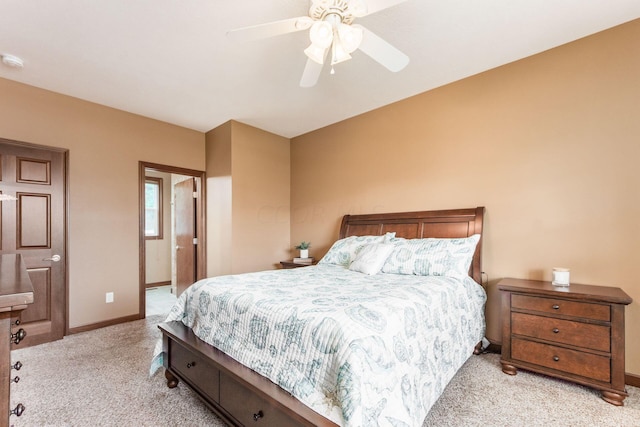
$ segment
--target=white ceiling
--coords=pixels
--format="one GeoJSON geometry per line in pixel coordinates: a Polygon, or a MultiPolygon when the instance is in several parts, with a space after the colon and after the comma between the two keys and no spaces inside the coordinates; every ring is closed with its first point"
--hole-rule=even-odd
{"type": "Polygon", "coordinates": [[[1,77],[204,132],[232,119],[287,137],[294,137],[379,107],[580,38],[640,17],[640,0],[411,0],[355,21],[393,44],[411,58],[409,65],[399,73],[392,73],[357,50],[352,59],[336,66],[336,74],[331,76],[325,68],[316,87],[300,88],[299,81],[307,59],[302,50],[310,43],[306,31],[251,42],[233,43],[225,38],[228,30],[307,14],[310,2],[302,0],[0,0],[0,54],[14,54],[24,61],[24,69],[14,69],[0,65],[1,77]]]}

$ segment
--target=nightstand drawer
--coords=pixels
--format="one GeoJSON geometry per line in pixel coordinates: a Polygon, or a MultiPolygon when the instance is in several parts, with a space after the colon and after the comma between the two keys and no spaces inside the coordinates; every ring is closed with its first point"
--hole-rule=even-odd
{"type": "Polygon", "coordinates": [[[550,317],[539,316],[513,312],[511,315],[511,326],[513,334],[521,335],[595,350],[606,352],[610,352],[610,327],[567,320],[558,319],[550,317]]]}
{"type": "Polygon", "coordinates": [[[552,314],[557,314],[584,318],[596,320],[607,321],[611,320],[610,306],[607,304],[602,304],[571,301],[560,299],[513,294],[511,298],[511,305],[512,309],[530,310],[552,314]]]}
{"type": "Polygon", "coordinates": [[[604,382],[610,382],[610,358],[606,357],[545,344],[514,338],[511,343],[511,355],[512,359],[530,363],[559,371],[566,372],[592,379],[604,382]]]}

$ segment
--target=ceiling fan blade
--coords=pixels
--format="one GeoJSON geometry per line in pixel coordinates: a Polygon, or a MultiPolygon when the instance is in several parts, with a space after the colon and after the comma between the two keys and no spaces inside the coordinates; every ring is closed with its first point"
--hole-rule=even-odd
{"type": "Polygon", "coordinates": [[[406,0],[363,0],[366,5],[366,12],[363,16],[369,15],[396,5],[408,1],[406,0]]]}
{"type": "Polygon", "coordinates": [[[228,31],[226,36],[233,41],[248,41],[280,35],[299,31],[307,29],[311,26],[314,21],[309,16],[303,16],[258,25],[245,27],[228,31]]]}
{"type": "Polygon", "coordinates": [[[409,57],[399,50],[372,32],[361,26],[357,26],[363,29],[364,34],[359,49],[394,73],[404,69],[409,62],[409,57]]]}
{"type": "Polygon", "coordinates": [[[316,84],[318,80],[324,64],[320,64],[308,58],[300,82],[300,87],[312,87],[316,84]]]}

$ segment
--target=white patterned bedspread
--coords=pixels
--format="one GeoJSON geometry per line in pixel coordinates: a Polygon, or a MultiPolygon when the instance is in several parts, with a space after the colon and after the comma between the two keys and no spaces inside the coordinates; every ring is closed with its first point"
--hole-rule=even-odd
{"type": "MultiPolygon", "coordinates": [[[[302,268],[269,271],[204,279],[194,284],[182,294],[168,316],[167,321],[180,320],[201,338],[274,382],[320,414],[343,426],[421,426],[427,413],[457,371],[471,355],[476,344],[483,338],[485,330],[484,307],[486,296],[484,290],[470,278],[433,277],[390,274],[364,275],[339,266],[326,264],[302,268]]],[[[162,347],[159,341],[152,364],[152,373],[162,365],[162,347]]]]}

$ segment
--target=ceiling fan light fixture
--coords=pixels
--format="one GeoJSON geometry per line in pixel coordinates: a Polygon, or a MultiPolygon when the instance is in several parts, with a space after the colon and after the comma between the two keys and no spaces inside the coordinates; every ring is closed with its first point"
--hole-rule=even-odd
{"type": "Polygon", "coordinates": [[[359,47],[362,42],[363,36],[363,29],[358,26],[354,26],[343,24],[339,24],[337,29],[339,38],[343,48],[347,53],[351,53],[355,51],[359,47]]]}
{"type": "Polygon", "coordinates": [[[323,64],[327,48],[321,47],[314,43],[307,47],[304,51],[308,58],[314,61],[319,64],[323,64]]]}
{"type": "Polygon", "coordinates": [[[344,49],[343,45],[340,40],[335,39],[332,48],[332,57],[331,66],[351,59],[351,55],[344,49]]]}
{"type": "Polygon", "coordinates": [[[300,16],[242,28],[226,32],[229,38],[236,41],[245,41],[308,30],[308,36],[311,42],[304,52],[307,57],[306,64],[300,82],[300,87],[313,87],[317,82],[326,61],[331,63],[331,74],[335,73],[334,65],[351,59],[351,55],[355,50],[359,50],[392,72],[400,71],[409,63],[409,57],[377,35],[361,25],[353,25],[354,19],[369,15],[407,1],[408,0],[310,0],[311,4],[307,16],[300,16]],[[331,59],[326,57],[331,51],[331,59]]]}
{"type": "Polygon", "coordinates": [[[333,26],[329,22],[323,21],[316,21],[311,27],[309,35],[312,44],[316,45],[325,49],[329,47],[333,40],[333,26]]]}

